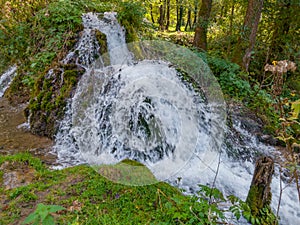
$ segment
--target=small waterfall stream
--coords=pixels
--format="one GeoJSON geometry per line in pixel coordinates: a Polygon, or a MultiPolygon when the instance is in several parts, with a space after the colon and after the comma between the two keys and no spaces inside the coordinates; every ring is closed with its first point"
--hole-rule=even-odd
{"type": "MultiPolygon", "coordinates": [[[[105,13],[100,20],[98,14],[88,13],[83,16],[84,31],[74,51],[70,52],[62,62],[66,64],[75,61],[76,64],[85,69],[85,73],[79,83],[75,95],[68,103],[65,117],[56,136],[53,150],[57,155],[61,168],[82,163],[97,164],[113,164],[127,158],[139,161],[146,165],[159,180],[164,180],[173,185],[178,185],[192,193],[197,189],[197,184],[211,184],[216,174],[216,168],[220,165],[216,182],[216,186],[226,194],[233,194],[245,200],[250,185],[254,168],[255,153],[275,154],[276,150],[259,142],[254,136],[241,126],[239,119],[233,119],[233,129],[241,135],[238,139],[233,131],[226,128],[225,123],[226,119],[224,102],[215,81],[211,77],[208,67],[202,62],[194,62],[192,54],[182,48],[166,43],[145,42],[141,45],[137,44],[126,46],[125,41],[125,31],[117,22],[115,13],[105,13]],[[100,31],[106,35],[111,66],[104,67],[103,59],[98,53],[100,47],[94,33],[95,29],[100,31]],[[185,74],[182,70],[187,71],[197,82],[201,84],[201,88],[186,79],[185,74]],[[183,178],[179,184],[177,177],[183,178]],[[220,153],[220,163],[218,158],[220,153]]],[[[295,185],[292,184],[284,190],[280,210],[281,224],[298,224],[300,219],[300,206],[297,198],[295,185]]],[[[0,99],[16,74],[16,65],[0,76],[0,99]]],[[[279,176],[276,170],[272,184],[272,208],[276,210],[279,197],[279,176]]]]}
{"type": "Polygon", "coordinates": [[[3,97],[4,94],[6,90],[9,86],[12,81],[16,75],[17,73],[17,66],[15,65],[16,66],[11,66],[5,73],[0,76],[0,98],[3,97]]]}

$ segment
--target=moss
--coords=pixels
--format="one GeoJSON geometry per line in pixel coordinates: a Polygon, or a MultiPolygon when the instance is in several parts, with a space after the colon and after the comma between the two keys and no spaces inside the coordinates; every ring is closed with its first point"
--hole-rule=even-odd
{"type": "Polygon", "coordinates": [[[29,108],[31,112],[31,124],[33,133],[45,136],[52,138],[56,132],[57,126],[57,121],[61,120],[64,114],[65,107],[67,98],[71,96],[74,89],[83,71],[78,69],[76,65],[72,64],[62,65],[58,63],[54,63],[57,67],[53,69],[53,73],[51,77],[46,77],[47,71],[45,71],[44,75],[40,75],[35,84],[32,96],[30,101],[29,108]],[[63,70],[59,69],[60,65],[64,70],[64,73],[62,73],[63,70]],[[63,77],[63,83],[61,80],[63,77]]]}
{"type": "Polygon", "coordinates": [[[126,43],[129,43],[134,42],[139,40],[137,31],[136,30],[128,21],[124,20],[123,22],[122,20],[122,25],[126,30],[126,43]]]}
{"type": "Polygon", "coordinates": [[[275,215],[272,211],[270,206],[272,197],[271,192],[268,197],[268,198],[264,204],[262,199],[261,194],[263,191],[264,187],[262,186],[252,186],[249,191],[248,196],[246,202],[249,206],[251,213],[251,217],[256,218],[264,225],[275,224],[279,224],[275,215]]]}
{"type": "MultiPolygon", "coordinates": [[[[2,200],[5,201],[5,210],[0,211],[0,224],[13,224],[21,223],[25,217],[35,210],[35,206],[39,203],[54,204],[63,206],[69,210],[55,216],[57,224],[67,224],[76,222],[79,224],[103,224],[103,215],[112,218],[105,224],[138,224],[159,223],[161,220],[166,222],[171,220],[171,214],[164,213],[161,209],[169,200],[167,199],[177,196],[188,199],[187,197],[182,196],[179,190],[165,183],[159,183],[152,185],[136,187],[117,184],[112,182],[100,175],[90,167],[82,165],[60,170],[50,171],[46,169],[40,174],[39,178],[34,180],[33,183],[23,187],[10,190],[1,193],[2,200]],[[79,206],[76,210],[75,199],[79,206]],[[69,209],[75,208],[73,211],[69,209]]],[[[13,160],[21,160],[21,157],[28,157],[28,155],[18,156],[0,157],[0,161],[13,160]]],[[[40,161],[31,156],[29,160],[37,165],[36,161],[40,161]]]]}
{"type": "Polygon", "coordinates": [[[101,55],[108,52],[107,42],[107,38],[105,34],[97,30],[95,32],[96,38],[100,46],[100,53],[101,55]]]}
{"type": "Polygon", "coordinates": [[[134,166],[145,166],[143,164],[134,160],[126,159],[125,159],[121,161],[123,163],[134,166]]]}
{"type": "Polygon", "coordinates": [[[264,207],[263,202],[261,197],[260,199],[260,196],[263,190],[263,187],[253,186],[252,186],[249,191],[248,196],[246,201],[250,207],[252,215],[254,216],[258,216],[259,214],[260,209],[262,209],[264,207]]]}

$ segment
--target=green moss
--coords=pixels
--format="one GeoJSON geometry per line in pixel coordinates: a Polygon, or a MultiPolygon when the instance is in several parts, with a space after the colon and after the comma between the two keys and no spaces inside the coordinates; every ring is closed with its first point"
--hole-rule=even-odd
{"type": "Polygon", "coordinates": [[[126,159],[125,159],[121,161],[122,163],[135,166],[145,166],[143,164],[134,160],[126,159]]]}
{"type": "Polygon", "coordinates": [[[249,191],[248,196],[246,201],[250,207],[252,214],[252,215],[257,216],[259,215],[259,211],[264,207],[263,202],[261,197],[260,199],[260,196],[263,190],[263,187],[252,186],[249,191]]]}
{"type": "Polygon", "coordinates": [[[22,152],[14,155],[10,155],[4,156],[0,155],[0,165],[2,165],[2,163],[6,161],[11,162],[18,162],[26,164],[28,164],[33,167],[36,171],[40,172],[44,172],[46,169],[46,168],[40,159],[32,156],[30,153],[26,152],[22,152]]]}
{"type": "Polygon", "coordinates": [[[129,43],[134,42],[139,40],[138,34],[136,30],[133,26],[133,25],[128,22],[129,21],[124,20],[123,22],[122,20],[122,25],[126,30],[126,43],[129,43]]]}
{"type": "Polygon", "coordinates": [[[95,32],[96,38],[100,46],[100,53],[101,55],[108,52],[107,43],[107,38],[105,34],[97,30],[95,32]]]}
{"type": "Polygon", "coordinates": [[[265,187],[261,186],[251,186],[251,187],[248,194],[246,202],[250,208],[251,216],[249,219],[249,222],[253,220],[254,220],[255,222],[251,224],[260,224],[266,225],[273,224],[273,225],[278,224],[278,221],[275,215],[272,211],[270,206],[272,197],[271,192],[267,199],[265,203],[264,204],[262,199],[263,199],[261,195],[262,194],[265,187]],[[259,223],[256,222],[256,221],[260,221],[259,223]]]}

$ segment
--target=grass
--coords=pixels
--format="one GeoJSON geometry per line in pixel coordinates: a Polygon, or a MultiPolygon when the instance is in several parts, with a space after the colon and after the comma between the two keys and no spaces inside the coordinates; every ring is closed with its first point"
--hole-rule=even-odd
{"type": "MultiPolygon", "coordinates": [[[[165,214],[163,208],[164,204],[170,200],[167,199],[181,194],[179,190],[165,183],[160,183],[144,186],[128,186],[115,183],[102,176],[89,166],[77,166],[61,170],[56,170],[52,171],[45,168],[39,159],[33,157],[26,153],[22,153],[12,156],[0,156],[0,163],[9,162],[19,163],[18,167],[22,165],[36,169],[33,181],[29,185],[21,186],[7,191],[1,186],[0,193],[1,199],[0,220],[0,224],[6,224],[19,223],[25,219],[28,215],[34,211],[38,203],[61,205],[67,209],[59,214],[54,214],[57,224],[155,224],[172,223],[173,218],[165,214]]],[[[128,165],[127,163],[122,163],[121,166],[128,165]]],[[[134,166],[137,167],[145,167],[143,166],[134,166]]]]}

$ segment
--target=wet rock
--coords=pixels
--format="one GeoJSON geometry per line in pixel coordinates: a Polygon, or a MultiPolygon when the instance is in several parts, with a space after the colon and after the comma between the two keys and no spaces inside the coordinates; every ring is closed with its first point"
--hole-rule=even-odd
{"type": "Polygon", "coordinates": [[[278,144],[278,140],[274,137],[272,135],[264,134],[259,134],[258,136],[258,140],[264,143],[269,145],[276,146],[278,144]]]}
{"type": "Polygon", "coordinates": [[[232,124],[233,124],[235,120],[240,122],[240,127],[244,129],[251,134],[257,137],[258,141],[259,141],[265,144],[273,146],[281,145],[280,141],[272,135],[264,133],[264,125],[262,121],[256,114],[245,107],[237,103],[230,103],[228,106],[228,117],[232,124]]]}

